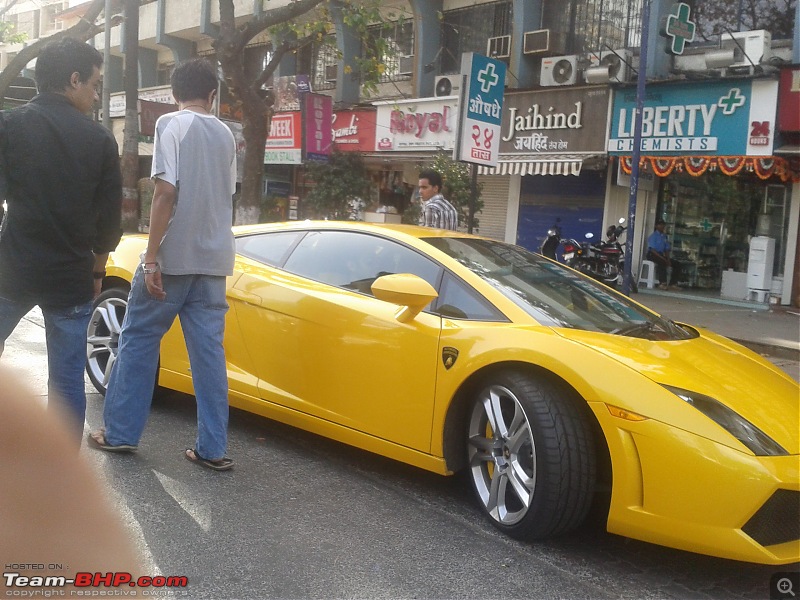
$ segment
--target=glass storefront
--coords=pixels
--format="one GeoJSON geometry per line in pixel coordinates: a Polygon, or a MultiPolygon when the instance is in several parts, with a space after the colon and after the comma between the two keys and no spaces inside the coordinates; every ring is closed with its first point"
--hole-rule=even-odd
{"type": "Polygon", "coordinates": [[[666,230],[672,245],[672,259],[680,265],[680,286],[700,290],[720,290],[726,271],[730,280],[735,273],[747,273],[751,239],[757,235],[775,239],[773,277],[782,277],[784,273],[789,211],[789,185],[764,181],[751,174],[729,176],[719,172],[707,172],[698,177],[674,172],[663,180],[658,208],[658,216],[667,222],[666,230]]]}

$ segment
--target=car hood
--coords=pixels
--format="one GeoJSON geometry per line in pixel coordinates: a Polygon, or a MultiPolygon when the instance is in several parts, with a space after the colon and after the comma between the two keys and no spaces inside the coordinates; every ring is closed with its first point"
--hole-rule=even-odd
{"type": "Polygon", "coordinates": [[[800,390],[797,383],[789,375],[757,354],[728,339],[701,328],[694,328],[700,335],[691,339],[671,341],[658,341],[572,329],[559,329],[558,334],[573,341],[586,345],[618,361],[657,383],[671,386],[707,395],[724,404],[765,432],[791,454],[800,454],[800,436],[797,425],[800,420],[800,390]]]}

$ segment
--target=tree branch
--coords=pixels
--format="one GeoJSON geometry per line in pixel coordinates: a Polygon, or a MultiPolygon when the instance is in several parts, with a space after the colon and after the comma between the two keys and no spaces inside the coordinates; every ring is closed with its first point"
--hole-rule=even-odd
{"type": "Polygon", "coordinates": [[[11,0],[6,6],[1,9],[0,10],[0,18],[18,2],[18,0],[11,0]]]}
{"type": "Polygon", "coordinates": [[[104,7],[104,0],[93,0],[83,17],[74,25],[68,29],[38,40],[22,49],[9,63],[0,75],[0,103],[5,97],[9,87],[13,81],[31,60],[35,58],[48,43],[68,37],[72,37],[84,42],[104,29],[105,24],[96,26],[95,22],[104,7]]]}
{"type": "Polygon", "coordinates": [[[282,58],[288,53],[299,49],[313,42],[313,36],[309,36],[298,40],[288,41],[282,42],[274,51],[273,56],[262,72],[254,82],[254,88],[258,89],[265,84],[277,68],[282,58]]]}
{"type": "MultiPolygon", "coordinates": [[[[240,28],[237,33],[237,42],[241,43],[242,48],[253,38],[261,32],[268,28],[279,24],[288,22],[297,17],[308,12],[313,8],[326,0],[298,0],[287,5],[271,9],[266,11],[260,16],[249,21],[240,28]]],[[[232,0],[220,0],[220,6],[224,3],[230,2],[232,8],[232,0]]]]}

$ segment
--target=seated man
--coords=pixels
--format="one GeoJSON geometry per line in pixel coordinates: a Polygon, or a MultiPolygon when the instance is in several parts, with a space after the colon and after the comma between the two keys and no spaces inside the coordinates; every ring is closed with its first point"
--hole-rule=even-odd
{"type": "Polygon", "coordinates": [[[672,286],[672,282],[678,280],[679,276],[679,266],[676,262],[674,265],[670,258],[670,244],[666,234],[664,232],[666,222],[662,219],[657,219],[654,232],[648,238],[648,248],[646,256],[647,260],[653,261],[656,266],[656,270],[661,289],[667,289],[672,286]]]}

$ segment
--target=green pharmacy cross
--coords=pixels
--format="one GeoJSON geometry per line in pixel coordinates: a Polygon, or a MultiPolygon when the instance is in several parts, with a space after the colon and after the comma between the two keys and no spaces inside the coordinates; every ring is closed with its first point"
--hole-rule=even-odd
{"type": "Polygon", "coordinates": [[[479,72],[477,78],[481,84],[481,92],[487,93],[498,83],[499,77],[495,71],[495,66],[490,62],[485,69],[479,72]]]}
{"type": "Polygon", "coordinates": [[[708,217],[704,217],[702,221],[700,223],[700,227],[704,230],[702,231],[707,232],[711,230],[713,226],[713,223],[709,221],[708,217]]]}
{"type": "Polygon", "coordinates": [[[685,48],[685,44],[694,40],[695,36],[695,23],[690,20],[690,8],[688,4],[681,2],[676,5],[677,10],[676,14],[670,14],[667,20],[665,32],[667,36],[672,37],[671,46],[671,53],[681,55],[685,48]]]}

